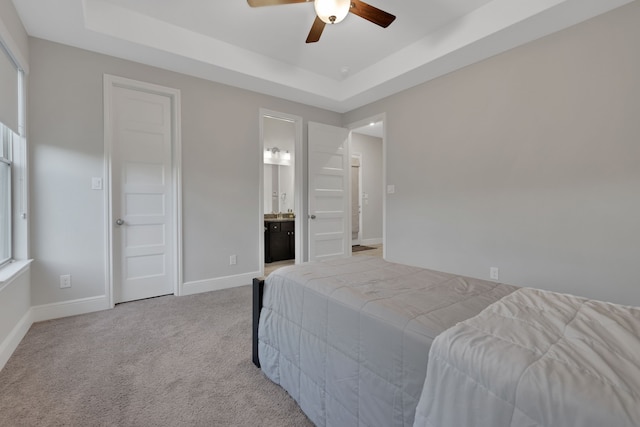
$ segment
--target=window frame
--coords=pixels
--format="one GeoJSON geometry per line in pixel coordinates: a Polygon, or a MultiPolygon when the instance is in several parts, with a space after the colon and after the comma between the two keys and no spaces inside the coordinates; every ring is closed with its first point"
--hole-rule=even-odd
{"type": "Polygon", "coordinates": [[[30,263],[28,208],[29,197],[26,122],[26,73],[25,68],[7,45],[0,34],[0,54],[7,54],[16,67],[17,77],[17,102],[18,118],[17,129],[13,129],[0,121],[0,162],[8,166],[7,185],[7,224],[6,241],[3,235],[0,244],[0,289],[26,266],[30,263]],[[5,251],[5,243],[7,247],[8,257],[5,251]]]}
{"type": "MultiPolygon", "coordinates": [[[[0,229],[6,228],[6,242],[0,242],[0,268],[10,263],[13,259],[13,231],[14,225],[13,220],[14,200],[13,193],[14,193],[12,153],[13,143],[16,136],[13,131],[0,122],[0,168],[7,166],[6,175],[7,179],[6,186],[6,191],[7,203],[6,207],[0,204],[0,209],[6,209],[6,212],[0,212],[0,220],[6,214],[5,224],[0,224],[0,229]],[[6,244],[7,254],[2,254],[5,250],[4,245],[6,244]]],[[[0,189],[0,197],[5,191],[4,189],[0,189]]]]}

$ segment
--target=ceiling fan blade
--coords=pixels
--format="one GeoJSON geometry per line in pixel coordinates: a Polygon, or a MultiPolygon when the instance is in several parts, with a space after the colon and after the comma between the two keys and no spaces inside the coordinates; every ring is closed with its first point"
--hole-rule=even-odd
{"type": "Polygon", "coordinates": [[[308,36],[305,43],[313,43],[319,41],[320,38],[326,24],[320,18],[316,16],[315,20],[310,31],[308,36]]]}
{"type": "Polygon", "coordinates": [[[278,5],[298,3],[310,2],[314,0],[247,0],[248,4],[252,7],[270,6],[274,5],[278,5]]]}
{"type": "Polygon", "coordinates": [[[395,16],[370,5],[359,0],[351,0],[351,5],[350,12],[384,28],[388,27],[395,19],[395,16]]]}

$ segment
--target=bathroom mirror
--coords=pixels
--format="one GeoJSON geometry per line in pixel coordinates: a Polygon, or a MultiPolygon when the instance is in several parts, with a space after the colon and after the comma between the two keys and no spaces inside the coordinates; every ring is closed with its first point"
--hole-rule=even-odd
{"type": "Polygon", "coordinates": [[[293,167],[282,165],[264,164],[264,213],[292,212],[294,207],[293,192],[293,185],[294,181],[293,172],[293,167]]]}

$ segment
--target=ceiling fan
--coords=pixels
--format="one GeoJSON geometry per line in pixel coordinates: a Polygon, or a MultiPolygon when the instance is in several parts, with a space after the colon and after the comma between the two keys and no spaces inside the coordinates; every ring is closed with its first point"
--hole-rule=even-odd
{"type": "Polygon", "coordinates": [[[247,0],[249,5],[254,7],[310,2],[313,1],[316,13],[316,17],[305,43],[313,43],[319,40],[326,24],[335,24],[343,20],[349,12],[361,17],[384,28],[388,27],[395,19],[395,16],[370,5],[359,0],[247,0]]]}

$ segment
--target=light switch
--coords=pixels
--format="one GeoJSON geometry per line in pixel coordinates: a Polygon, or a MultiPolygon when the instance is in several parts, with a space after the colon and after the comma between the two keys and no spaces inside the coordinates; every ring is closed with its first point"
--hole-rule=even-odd
{"type": "Polygon", "coordinates": [[[100,177],[92,177],[91,185],[91,189],[94,190],[102,190],[103,186],[102,185],[102,178],[100,177]]]}
{"type": "Polygon", "coordinates": [[[395,185],[387,185],[387,193],[390,194],[394,194],[395,192],[395,185]]]}

